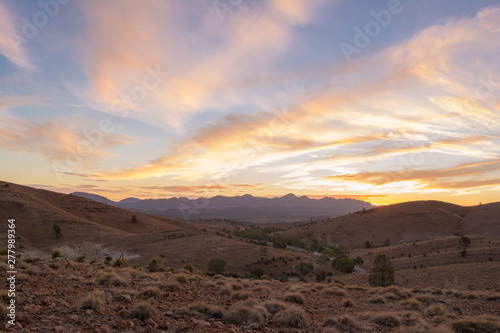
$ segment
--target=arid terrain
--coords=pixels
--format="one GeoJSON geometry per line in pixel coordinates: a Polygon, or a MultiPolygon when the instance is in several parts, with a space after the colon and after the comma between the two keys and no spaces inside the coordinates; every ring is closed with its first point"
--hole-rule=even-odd
{"type": "MultiPolygon", "coordinates": [[[[16,327],[6,327],[8,331],[39,332],[291,332],[500,332],[500,228],[498,220],[500,203],[463,207],[435,201],[411,202],[357,212],[344,216],[301,225],[255,225],[225,220],[203,220],[187,222],[130,211],[76,196],[57,193],[0,181],[0,212],[3,220],[16,220],[17,287],[16,298],[18,323],[16,327]],[[388,287],[370,287],[368,280],[376,255],[385,253],[395,269],[395,285],[388,287]],[[353,272],[344,273],[331,265],[338,253],[344,253],[350,258],[362,257],[353,272]],[[209,263],[214,257],[226,261],[225,275],[208,275],[209,263]],[[298,274],[297,267],[304,264],[312,268],[307,274],[298,274]],[[57,223],[62,234],[56,238],[54,227],[57,223]]],[[[0,270],[4,276],[9,269],[6,256],[1,256],[0,270]]],[[[2,289],[1,301],[7,304],[10,298],[2,289]]],[[[7,223],[1,223],[1,235],[7,235],[7,223]]],[[[0,248],[6,248],[7,236],[0,238],[0,248]]]]}

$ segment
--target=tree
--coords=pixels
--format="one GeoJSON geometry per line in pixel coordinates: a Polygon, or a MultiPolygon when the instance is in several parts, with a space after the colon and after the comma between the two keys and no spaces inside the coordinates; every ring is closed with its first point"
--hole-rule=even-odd
{"type": "Polygon", "coordinates": [[[224,274],[226,266],[226,261],[220,258],[214,258],[210,260],[208,264],[208,273],[211,274],[224,274]]]}
{"type": "Polygon", "coordinates": [[[387,247],[391,245],[390,239],[388,238],[384,241],[384,245],[387,247]]]}
{"type": "Polygon", "coordinates": [[[313,272],[314,268],[313,264],[312,264],[308,262],[301,262],[300,264],[294,267],[294,273],[300,276],[306,276],[313,272]]]}
{"type": "Polygon", "coordinates": [[[364,244],[366,248],[370,249],[372,246],[370,242],[368,241],[367,240],[364,244]]]}
{"type": "Polygon", "coordinates": [[[463,257],[466,257],[467,253],[465,246],[461,252],[461,256],[463,257]]]}
{"type": "Polygon", "coordinates": [[[364,260],[359,256],[357,257],[356,258],[352,260],[355,266],[356,265],[362,265],[364,262],[364,260]]]}
{"type": "Polygon", "coordinates": [[[137,223],[138,220],[137,219],[136,215],[132,215],[131,222],[136,223],[137,223]]]}
{"type": "Polygon", "coordinates": [[[53,231],[54,229],[56,239],[60,238],[61,236],[62,238],[62,233],[61,229],[58,224],[54,224],[53,227],[53,231]]]}
{"type": "Polygon", "coordinates": [[[467,247],[467,246],[471,244],[471,242],[470,238],[464,236],[463,235],[459,241],[459,246],[467,247]]]}
{"type": "Polygon", "coordinates": [[[369,284],[374,287],[381,286],[385,287],[394,284],[394,269],[391,264],[390,259],[385,254],[381,253],[375,259],[374,263],[374,267],[370,273],[369,278],[369,284]]]}
{"type": "Polygon", "coordinates": [[[333,261],[332,266],[333,266],[342,272],[347,273],[352,272],[354,269],[355,265],[353,261],[346,256],[342,256],[337,258],[333,261]]]}
{"type": "Polygon", "coordinates": [[[250,273],[252,277],[257,278],[255,279],[260,279],[261,277],[265,275],[265,274],[264,270],[260,267],[256,267],[252,269],[250,273]]]}

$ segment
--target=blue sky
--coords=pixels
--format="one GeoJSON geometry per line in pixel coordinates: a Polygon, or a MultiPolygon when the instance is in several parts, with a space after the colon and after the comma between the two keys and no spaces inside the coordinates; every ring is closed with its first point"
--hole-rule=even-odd
{"type": "Polygon", "coordinates": [[[246,193],[263,196],[294,194],[361,198],[380,204],[412,200],[436,199],[469,205],[497,200],[500,187],[499,133],[500,79],[500,1],[338,1],[306,0],[122,1],[95,2],[74,0],[6,1],[0,2],[0,170],[3,180],[64,192],[83,191],[97,193],[116,200],[130,196],[149,197],[236,195],[246,193]]]}

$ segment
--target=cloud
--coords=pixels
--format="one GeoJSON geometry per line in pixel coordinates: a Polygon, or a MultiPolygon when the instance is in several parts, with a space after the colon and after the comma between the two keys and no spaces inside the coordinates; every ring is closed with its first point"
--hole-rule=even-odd
{"type": "Polygon", "coordinates": [[[27,55],[24,44],[21,40],[24,39],[16,29],[12,22],[11,18],[15,17],[4,2],[0,2],[0,53],[6,57],[9,61],[18,66],[27,69],[33,69],[34,67],[27,55]]]}
{"type": "Polygon", "coordinates": [[[131,143],[128,136],[117,134],[106,134],[99,143],[96,136],[94,146],[83,133],[81,129],[82,124],[80,120],[76,119],[70,120],[64,119],[42,122],[38,122],[12,118],[3,118],[0,127],[0,147],[16,153],[21,153],[26,152],[40,154],[50,163],[59,162],[67,163],[69,156],[81,156],[80,163],[84,166],[91,166],[99,159],[112,156],[110,150],[114,147],[131,143]]]}

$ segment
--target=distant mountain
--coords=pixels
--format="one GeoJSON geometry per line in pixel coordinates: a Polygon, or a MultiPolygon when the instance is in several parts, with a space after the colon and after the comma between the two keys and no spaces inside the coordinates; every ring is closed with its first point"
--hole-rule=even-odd
{"type": "Polygon", "coordinates": [[[97,201],[106,203],[127,209],[186,220],[197,219],[228,219],[242,221],[250,221],[259,223],[286,222],[293,222],[341,216],[353,212],[372,208],[371,203],[353,199],[338,199],[327,197],[320,199],[312,199],[305,196],[297,196],[291,193],[281,197],[271,198],[255,197],[249,194],[231,197],[225,196],[217,196],[210,198],[191,199],[184,197],[165,199],[147,199],[129,198],[114,202],[102,196],[87,193],[75,192],[74,194],[97,201]]]}
{"type": "Polygon", "coordinates": [[[102,203],[106,203],[105,204],[117,206],[117,203],[105,197],[100,195],[83,192],[74,192],[70,194],[85,198],[102,203]]]}

